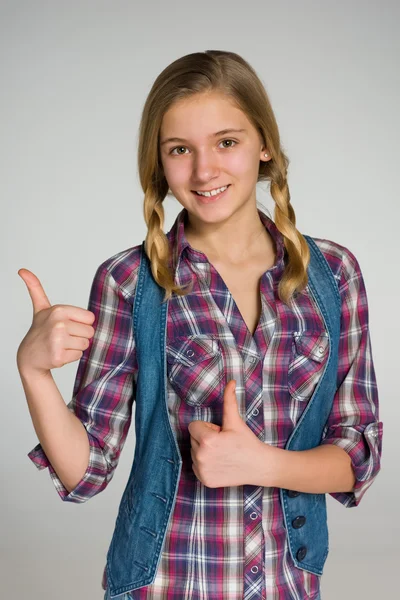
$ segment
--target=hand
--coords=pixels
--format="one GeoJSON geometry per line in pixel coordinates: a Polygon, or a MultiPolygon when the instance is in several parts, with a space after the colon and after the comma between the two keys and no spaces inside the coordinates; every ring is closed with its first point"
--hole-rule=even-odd
{"type": "Polygon", "coordinates": [[[91,326],[95,319],[94,313],[85,309],[68,305],[51,305],[38,278],[33,273],[26,269],[20,269],[18,273],[27,286],[33,305],[33,319],[31,327],[19,346],[17,354],[17,362],[19,370],[28,369],[36,372],[47,373],[53,368],[61,367],[68,363],[79,360],[90,343],[89,339],[93,337],[95,329],[91,326]]]}
{"type": "Polygon", "coordinates": [[[260,475],[260,462],[265,456],[265,448],[266,444],[257,437],[242,419],[239,412],[235,390],[236,384],[235,380],[230,380],[225,388],[223,398],[223,414],[222,427],[213,423],[202,421],[193,421],[188,425],[191,441],[192,468],[197,478],[205,485],[211,488],[233,486],[238,486],[246,484],[259,485],[260,475]]]}

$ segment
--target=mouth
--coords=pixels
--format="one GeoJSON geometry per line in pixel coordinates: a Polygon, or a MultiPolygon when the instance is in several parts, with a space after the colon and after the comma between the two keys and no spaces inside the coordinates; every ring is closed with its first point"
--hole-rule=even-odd
{"type": "Polygon", "coordinates": [[[205,196],[199,194],[195,191],[192,190],[192,192],[198,201],[203,204],[209,204],[214,203],[226,195],[229,189],[231,184],[228,184],[228,185],[225,190],[215,195],[205,196]]]}

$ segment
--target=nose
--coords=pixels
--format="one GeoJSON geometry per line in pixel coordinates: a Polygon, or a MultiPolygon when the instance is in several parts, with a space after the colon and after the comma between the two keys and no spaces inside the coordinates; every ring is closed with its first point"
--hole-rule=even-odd
{"type": "Polygon", "coordinates": [[[218,161],[218,157],[215,156],[212,151],[206,151],[202,152],[198,152],[195,156],[193,163],[193,170],[192,177],[195,182],[202,184],[206,183],[211,180],[215,178],[219,177],[220,171],[220,167],[218,161]]]}

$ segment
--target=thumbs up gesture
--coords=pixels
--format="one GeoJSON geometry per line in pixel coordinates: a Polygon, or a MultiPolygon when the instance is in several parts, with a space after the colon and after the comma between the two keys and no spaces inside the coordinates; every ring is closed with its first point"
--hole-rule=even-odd
{"type": "Polygon", "coordinates": [[[203,421],[192,421],[188,427],[191,439],[191,446],[192,468],[197,478],[209,488],[245,485],[243,484],[260,485],[260,471],[268,446],[254,434],[240,416],[235,390],[236,384],[235,380],[230,380],[225,388],[223,398],[223,412],[222,427],[212,423],[203,421]]]}
{"type": "Polygon", "coordinates": [[[32,325],[18,348],[17,359],[18,371],[27,370],[45,374],[54,368],[58,368],[81,358],[83,352],[90,344],[89,340],[93,337],[95,329],[91,326],[95,319],[95,315],[90,311],[74,306],[57,304],[52,306],[38,278],[30,271],[26,269],[20,269],[18,273],[27,286],[33,306],[33,316],[32,325]]]}

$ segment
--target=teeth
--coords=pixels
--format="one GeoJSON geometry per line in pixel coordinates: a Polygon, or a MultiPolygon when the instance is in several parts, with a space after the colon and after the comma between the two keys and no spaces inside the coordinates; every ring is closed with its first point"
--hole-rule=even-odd
{"type": "Polygon", "coordinates": [[[197,194],[208,197],[217,195],[218,194],[225,190],[229,186],[223,186],[225,187],[218,188],[209,192],[202,192],[196,191],[197,194]]]}

